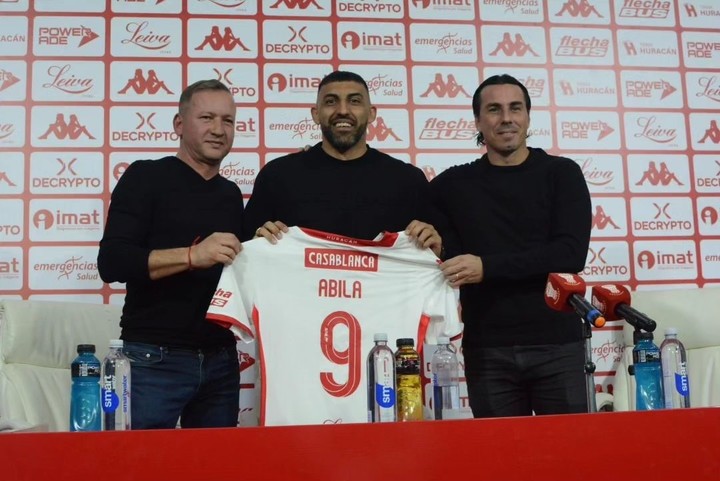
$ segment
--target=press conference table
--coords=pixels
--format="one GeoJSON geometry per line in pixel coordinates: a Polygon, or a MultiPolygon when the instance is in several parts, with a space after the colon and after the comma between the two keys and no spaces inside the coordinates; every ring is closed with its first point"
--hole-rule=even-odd
{"type": "Polygon", "coordinates": [[[506,481],[537,481],[633,479],[716,481],[720,475],[720,407],[635,413],[603,413],[559,416],[403,423],[180,430],[83,433],[0,433],[0,480],[10,481],[51,479],[55,481],[89,479],[181,481],[292,481],[365,481],[373,479],[450,481],[454,479],[506,481]]]}

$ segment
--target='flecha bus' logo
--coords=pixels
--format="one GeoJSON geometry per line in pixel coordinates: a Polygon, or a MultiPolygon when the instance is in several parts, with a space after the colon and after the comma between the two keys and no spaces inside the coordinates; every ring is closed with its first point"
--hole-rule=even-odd
{"type": "Polygon", "coordinates": [[[446,97],[453,98],[462,93],[465,97],[470,98],[470,96],[459,83],[458,84],[453,74],[448,74],[446,82],[441,73],[436,73],[433,82],[431,82],[426,90],[420,97],[425,98],[429,96],[432,92],[438,98],[446,97]]]}
{"type": "Polygon", "coordinates": [[[655,161],[650,161],[648,165],[648,169],[644,172],[642,177],[635,185],[639,186],[643,185],[647,180],[649,182],[654,186],[662,185],[667,187],[671,182],[675,182],[678,185],[682,186],[683,185],[679,180],[674,173],[670,171],[665,162],[660,162],[660,168],[658,169],[655,161]]]}
{"type": "Polygon", "coordinates": [[[204,39],[202,43],[195,48],[195,50],[204,50],[206,46],[207,46],[216,51],[224,50],[229,51],[239,48],[245,51],[250,51],[250,49],[243,44],[240,38],[236,37],[230,27],[225,27],[222,35],[220,33],[219,26],[213,26],[210,33],[204,39]]]}
{"type": "Polygon", "coordinates": [[[142,69],[138,68],[135,72],[134,76],[128,80],[126,84],[117,94],[126,94],[131,88],[136,94],[141,95],[146,94],[155,95],[161,90],[170,95],[175,94],[166,85],[163,81],[159,79],[154,69],[149,69],[145,76],[142,69]]]}
{"type": "Polygon", "coordinates": [[[48,129],[39,138],[41,141],[47,139],[52,134],[58,139],[64,139],[77,140],[81,135],[85,135],[89,139],[93,140],[96,138],[90,134],[85,125],[81,125],[75,113],[69,116],[69,122],[66,121],[63,113],[58,113],[55,122],[49,125],[48,129]]]}
{"type": "Polygon", "coordinates": [[[515,40],[513,41],[509,32],[505,32],[501,41],[497,43],[497,47],[488,55],[497,56],[501,50],[505,56],[511,56],[516,55],[519,57],[525,56],[525,54],[529,52],[536,57],[540,57],[532,48],[532,47],[525,42],[521,34],[517,33],[515,35],[515,40]]]}

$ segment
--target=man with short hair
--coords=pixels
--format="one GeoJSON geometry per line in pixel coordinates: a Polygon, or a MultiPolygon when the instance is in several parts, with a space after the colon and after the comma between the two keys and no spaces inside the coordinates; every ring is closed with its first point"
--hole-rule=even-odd
{"type": "Polygon", "coordinates": [[[173,120],[174,131],[181,138],[177,155],[155,160],[139,160],[129,165],[113,192],[108,217],[98,256],[98,269],[104,282],[125,282],[127,291],[121,322],[124,350],[132,365],[131,409],[133,429],[174,428],[179,418],[182,427],[216,427],[237,425],[239,398],[239,366],[234,336],[226,329],[204,320],[224,264],[230,264],[242,248],[240,240],[243,216],[243,198],[238,186],[219,175],[220,164],[233,146],[236,111],[233,96],[225,85],[215,80],[203,80],[188,86],[181,94],[178,111],[173,120]]]}
{"type": "Polygon", "coordinates": [[[257,176],[252,195],[246,208],[244,237],[262,236],[275,243],[287,230],[287,226],[298,226],[361,239],[372,239],[384,231],[405,231],[422,248],[430,247],[438,256],[441,252],[442,240],[431,224],[432,210],[427,180],[420,169],[370,147],[366,142],[367,126],[375,120],[377,111],[370,101],[367,85],[362,77],[352,72],[336,71],[323,78],[319,86],[316,104],[311,110],[312,118],[322,131],[322,141],[309,149],[276,159],[264,166],[257,176]]]}
{"type": "Polygon", "coordinates": [[[451,285],[459,287],[464,326],[463,351],[470,404],[475,417],[512,416],[587,412],[582,322],[576,314],[553,311],[544,303],[544,289],[550,272],[577,272],[583,269],[588,251],[591,228],[591,204],[588,189],[580,167],[570,159],[549,155],[541,149],[527,147],[531,102],[527,89],[511,75],[495,75],[483,81],[474,94],[472,104],[478,134],[477,145],[485,145],[487,153],[471,163],[449,168],[430,182],[435,205],[446,217],[448,228],[441,231],[451,257],[440,266],[451,285]]]}

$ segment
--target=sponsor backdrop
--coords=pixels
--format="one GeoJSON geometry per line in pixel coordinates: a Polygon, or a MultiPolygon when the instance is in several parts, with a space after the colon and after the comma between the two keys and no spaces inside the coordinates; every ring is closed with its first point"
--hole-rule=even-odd
{"type": "MultiPolygon", "coordinates": [[[[421,168],[430,179],[448,167],[478,157],[470,98],[482,77],[507,71],[527,85],[533,101],[530,144],[574,159],[582,167],[593,197],[593,236],[583,277],[590,283],[618,282],[636,289],[720,284],[720,4],[714,0],[261,0],[0,0],[0,297],[122,303],[123,285],[104,285],[96,272],[96,257],[111,191],[130,161],[175,153],[177,141],[171,122],[182,87],[202,78],[219,78],[231,88],[238,105],[235,147],[222,166],[222,174],[236,182],[248,198],[258,170],[272,159],[321,139],[309,113],[320,78],[333,69],[353,70],[367,78],[379,117],[368,129],[369,143],[421,168]]],[[[594,333],[598,389],[611,390],[611,376],[623,346],[616,324],[594,333]]],[[[254,358],[245,354],[243,366],[253,366],[254,358]]]]}

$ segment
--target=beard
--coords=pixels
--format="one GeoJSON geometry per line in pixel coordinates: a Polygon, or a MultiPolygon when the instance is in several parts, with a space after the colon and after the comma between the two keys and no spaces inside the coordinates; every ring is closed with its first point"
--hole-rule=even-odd
{"type": "Polygon", "coordinates": [[[343,153],[358,144],[362,138],[367,128],[367,124],[356,125],[355,129],[349,132],[340,134],[333,132],[331,125],[321,125],[321,131],[325,140],[327,140],[330,145],[339,152],[343,153]]]}

